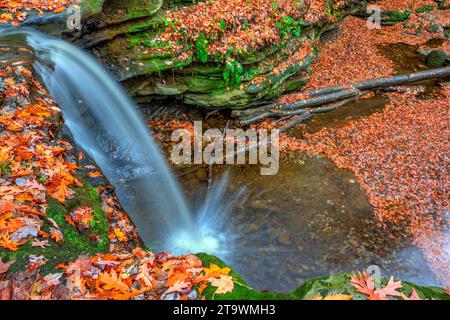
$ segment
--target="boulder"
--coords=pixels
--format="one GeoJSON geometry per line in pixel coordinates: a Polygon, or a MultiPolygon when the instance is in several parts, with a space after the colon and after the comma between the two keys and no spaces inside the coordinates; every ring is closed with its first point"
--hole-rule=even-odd
{"type": "Polygon", "coordinates": [[[427,58],[426,63],[429,68],[439,68],[449,64],[450,60],[450,55],[447,51],[443,50],[432,50],[427,56],[427,58]]]}

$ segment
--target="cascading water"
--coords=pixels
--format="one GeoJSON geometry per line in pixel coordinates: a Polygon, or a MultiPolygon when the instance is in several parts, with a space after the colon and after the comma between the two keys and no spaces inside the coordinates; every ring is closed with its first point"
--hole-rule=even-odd
{"type": "MultiPolygon", "coordinates": [[[[260,180],[249,199],[241,199],[242,190],[226,198],[227,175],[216,184],[196,211],[190,210],[178,185],[136,107],[124,91],[96,61],[83,51],[68,43],[28,29],[0,31],[0,49],[28,48],[31,52],[34,68],[63,111],[65,122],[77,143],[98,165],[114,187],[122,205],[138,228],[143,239],[152,250],[167,250],[175,254],[206,252],[219,256],[229,264],[253,286],[259,289],[289,291],[306,279],[333,273],[349,272],[367,266],[366,260],[395,271],[398,266],[406,266],[411,281],[417,281],[416,271],[421,276],[425,266],[408,245],[404,251],[397,252],[399,259],[390,261],[395,251],[388,251],[385,259],[386,244],[383,239],[393,239],[384,234],[379,238],[377,223],[371,221],[372,212],[368,203],[366,208],[356,192],[357,186],[344,183],[342,173],[338,174],[321,160],[314,160],[309,170],[288,167],[281,170],[282,174],[269,180],[260,180]],[[241,201],[240,214],[229,214],[238,197],[241,201]],[[370,245],[380,250],[366,250],[367,234],[373,234],[370,245]],[[265,185],[272,194],[265,194],[265,185]],[[261,192],[264,196],[264,202],[258,197],[261,192]],[[354,211],[342,209],[355,207],[354,211]]],[[[424,284],[435,284],[428,271],[424,284]]],[[[16,59],[22,60],[26,53],[21,49],[16,59]]],[[[449,240],[447,236],[441,243],[448,248],[449,240]]],[[[245,174],[241,183],[247,183],[245,174]]]]}
{"type": "Polygon", "coordinates": [[[217,232],[204,225],[200,226],[187,205],[179,186],[139,112],[135,105],[116,81],[91,57],[85,52],[69,43],[29,29],[17,29],[0,32],[0,47],[26,47],[33,52],[33,66],[50,93],[62,109],[66,125],[70,130],[77,144],[96,162],[115,189],[121,203],[137,227],[144,242],[152,249],[165,250],[180,254],[187,252],[205,252],[214,253],[218,248],[217,232]]]}

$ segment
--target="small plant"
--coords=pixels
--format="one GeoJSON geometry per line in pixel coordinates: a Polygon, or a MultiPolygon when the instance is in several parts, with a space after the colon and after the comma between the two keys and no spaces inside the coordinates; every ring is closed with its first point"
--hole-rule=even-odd
{"type": "Polygon", "coordinates": [[[205,37],[204,36],[200,34],[196,42],[196,47],[197,59],[203,63],[206,63],[208,59],[207,45],[207,41],[205,37]]]}
{"type": "Polygon", "coordinates": [[[332,1],[329,1],[324,4],[325,8],[325,14],[328,19],[332,14],[332,1]]]}
{"type": "Polygon", "coordinates": [[[219,26],[222,31],[224,31],[226,29],[226,25],[224,21],[223,20],[219,20],[218,23],[219,26]]]}
{"type": "Polygon", "coordinates": [[[175,25],[172,21],[166,19],[165,18],[164,23],[166,27],[170,26],[173,30],[177,30],[176,26],[175,25]]]}
{"type": "Polygon", "coordinates": [[[422,7],[417,9],[416,12],[419,13],[423,13],[431,11],[435,9],[435,6],[433,5],[425,5],[422,7]]]}
{"type": "Polygon", "coordinates": [[[389,20],[393,22],[398,22],[406,20],[411,15],[411,11],[407,10],[403,11],[392,11],[386,12],[389,17],[389,20]]]}
{"type": "Polygon", "coordinates": [[[280,30],[283,37],[287,36],[291,34],[292,34],[297,37],[300,37],[302,33],[302,26],[304,25],[303,21],[298,21],[291,17],[292,16],[287,16],[282,19],[282,20],[277,22],[276,24],[280,30]]]}
{"type": "Polygon", "coordinates": [[[225,63],[225,67],[223,73],[223,78],[228,86],[233,88],[238,87],[242,80],[243,75],[244,71],[242,64],[237,61],[233,59],[229,58],[225,63]]]}

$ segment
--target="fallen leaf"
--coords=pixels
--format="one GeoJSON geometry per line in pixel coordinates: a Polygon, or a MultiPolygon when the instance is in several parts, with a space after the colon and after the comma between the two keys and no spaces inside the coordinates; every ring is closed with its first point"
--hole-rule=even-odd
{"type": "Polygon", "coordinates": [[[128,291],[128,286],[122,282],[122,281],[117,273],[113,268],[110,273],[106,272],[104,272],[100,273],[99,278],[99,279],[102,284],[102,289],[107,290],[116,290],[126,292],[128,291]]]}
{"type": "Polygon", "coordinates": [[[222,275],[218,278],[213,278],[209,279],[209,283],[210,282],[212,286],[217,287],[215,294],[224,294],[230,292],[232,292],[234,288],[234,284],[233,279],[231,276],[227,275],[222,275]]]}
{"type": "Polygon", "coordinates": [[[323,298],[323,300],[352,300],[354,296],[352,295],[340,294],[337,294],[333,295],[329,295],[323,298]]]}
{"type": "Polygon", "coordinates": [[[3,262],[2,261],[1,256],[0,259],[0,274],[6,273],[10,267],[11,265],[15,263],[15,260],[11,260],[11,261],[5,263],[3,262]]]}

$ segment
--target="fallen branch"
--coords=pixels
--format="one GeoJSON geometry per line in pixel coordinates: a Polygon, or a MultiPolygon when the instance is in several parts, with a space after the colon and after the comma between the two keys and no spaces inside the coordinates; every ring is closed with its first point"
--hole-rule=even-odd
{"type": "Polygon", "coordinates": [[[337,109],[351,102],[356,100],[360,95],[364,94],[364,92],[356,96],[349,98],[343,100],[336,103],[331,104],[327,106],[312,109],[308,110],[304,109],[299,110],[297,110],[297,114],[301,115],[288,122],[279,127],[280,132],[284,132],[293,126],[299,123],[309,119],[315,115],[321,113],[326,113],[337,109]]]}
{"type": "Polygon", "coordinates": [[[298,116],[279,127],[279,131],[282,132],[286,131],[287,130],[293,126],[299,124],[299,123],[309,119],[313,116],[311,112],[310,111],[306,111],[306,112],[299,116],[298,116]]]}
{"type": "MultiPolygon", "coordinates": [[[[338,93],[334,93],[314,98],[302,100],[292,103],[283,104],[276,109],[265,111],[252,116],[243,118],[239,121],[241,125],[247,125],[258,121],[268,117],[279,116],[290,116],[299,115],[304,113],[309,109],[304,109],[322,105],[342,100],[346,100],[350,98],[356,98],[360,96],[361,92],[355,89],[350,89],[338,93]]],[[[323,112],[327,112],[326,109],[320,109],[319,113],[323,112]]],[[[317,112],[312,111],[313,114],[317,112]]]]}
{"type": "MultiPolygon", "coordinates": [[[[369,91],[381,88],[403,85],[425,80],[450,77],[450,67],[443,67],[419,72],[411,74],[386,77],[358,82],[340,86],[330,87],[303,92],[309,98],[290,103],[278,104],[274,103],[264,106],[252,109],[233,112],[233,115],[240,118],[239,122],[243,125],[247,125],[269,117],[279,116],[283,117],[302,114],[306,112],[306,108],[311,108],[316,107],[333,102],[343,100],[354,97],[358,97],[362,91],[369,91]]],[[[316,111],[319,113],[324,111],[316,111]]]]}
{"type": "Polygon", "coordinates": [[[349,89],[320,96],[298,101],[293,103],[286,103],[279,106],[275,112],[279,112],[279,113],[284,115],[287,113],[283,110],[296,110],[300,108],[310,107],[314,107],[326,104],[348,98],[356,96],[360,94],[360,90],[352,88],[349,89]]]}
{"type": "Polygon", "coordinates": [[[367,80],[346,85],[331,87],[308,91],[303,93],[310,96],[310,97],[323,95],[341,91],[346,89],[350,86],[361,91],[366,90],[371,90],[383,87],[387,87],[407,84],[420,81],[432,79],[443,78],[450,76],[450,67],[443,67],[441,68],[433,69],[410,74],[405,75],[401,75],[390,77],[385,77],[371,80],[367,80]]]}

